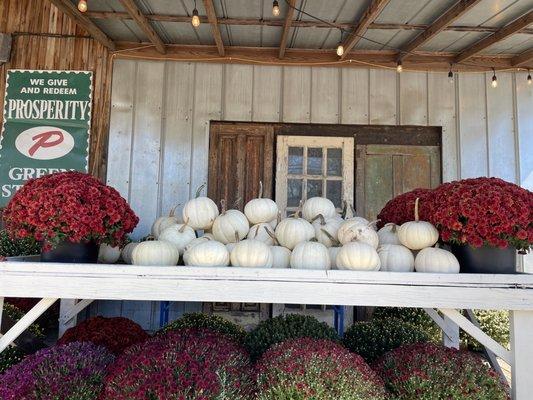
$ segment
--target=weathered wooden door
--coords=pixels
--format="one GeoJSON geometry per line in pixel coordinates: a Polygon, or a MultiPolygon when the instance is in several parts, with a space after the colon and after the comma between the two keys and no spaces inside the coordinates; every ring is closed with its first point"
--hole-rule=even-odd
{"type": "Polygon", "coordinates": [[[356,150],[356,206],[358,214],[368,219],[373,220],[388,201],[398,195],[416,188],[432,188],[437,186],[441,181],[440,147],[436,146],[379,145],[357,145],[356,150]]]}
{"type": "MultiPolygon", "coordinates": [[[[215,124],[211,126],[209,154],[208,196],[219,205],[222,198],[229,207],[242,210],[247,201],[258,196],[260,182],[263,182],[263,196],[272,198],[273,191],[274,135],[272,126],[238,123],[240,124],[215,124]]],[[[224,313],[225,317],[233,320],[243,326],[251,326],[268,317],[270,313],[270,308],[269,304],[247,303],[204,303],[204,311],[211,313],[224,313]]]]}

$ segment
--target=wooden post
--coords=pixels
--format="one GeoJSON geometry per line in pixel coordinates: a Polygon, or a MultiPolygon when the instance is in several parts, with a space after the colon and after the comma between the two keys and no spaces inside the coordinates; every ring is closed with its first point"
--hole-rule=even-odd
{"type": "Polygon", "coordinates": [[[75,299],[61,299],[60,302],[59,325],[58,330],[58,338],[61,338],[65,331],[70,328],[75,326],[77,322],[77,315],[73,316],[69,315],[71,309],[76,306],[77,300],[75,299]]]}
{"type": "Polygon", "coordinates": [[[460,347],[460,342],[459,327],[456,323],[446,316],[443,317],[444,322],[448,328],[447,330],[447,334],[443,334],[443,345],[447,347],[459,349],[460,347]]]}
{"type": "Polygon", "coordinates": [[[1,333],[1,329],[3,313],[4,297],[0,297],[0,335],[1,333]]]}
{"type": "Polygon", "coordinates": [[[510,311],[510,318],[511,349],[512,353],[512,398],[515,400],[525,400],[530,399],[533,392],[533,379],[531,379],[531,373],[533,370],[533,342],[532,338],[533,330],[533,311],[510,311]]]}

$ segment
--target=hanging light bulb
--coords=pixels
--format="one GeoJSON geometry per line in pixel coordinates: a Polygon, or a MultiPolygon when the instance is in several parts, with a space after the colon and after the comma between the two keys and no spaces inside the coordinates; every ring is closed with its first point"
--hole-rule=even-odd
{"type": "Polygon", "coordinates": [[[452,68],[453,68],[453,64],[450,64],[450,69],[448,75],[449,82],[452,83],[454,82],[454,76],[452,68]]]}
{"type": "Polygon", "coordinates": [[[196,7],[196,0],[195,0],[194,5],[194,9],[193,9],[191,22],[193,26],[194,27],[196,28],[200,26],[200,20],[197,8],[196,7]]]}
{"type": "Polygon", "coordinates": [[[532,85],[533,83],[532,77],[528,69],[527,83],[528,85],[532,85]]]}
{"type": "Polygon", "coordinates": [[[494,88],[496,88],[498,85],[497,77],[496,76],[495,70],[493,67],[493,75],[491,85],[494,88]]]}
{"type": "Polygon", "coordinates": [[[396,69],[398,73],[401,73],[403,70],[402,62],[400,61],[398,61],[397,64],[396,69]]]}
{"type": "Polygon", "coordinates": [[[272,14],[275,16],[279,16],[280,14],[280,9],[279,4],[277,0],[274,0],[273,3],[272,10],[272,14]]]}
{"type": "Polygon", "coordinates": [[[87,1],[85,0],[80,0],[78,3],[77,7],[80,12],[85,13],[88,9],[87,1]]]}
{"type": "Polygon", "coordinates": [[[336,50],[336,53],[339,57],[343,55],[344,54],[343,37],[343,32],[341,28],[340,32],[341,36],[340,35],[340,40],[336,50]]]}

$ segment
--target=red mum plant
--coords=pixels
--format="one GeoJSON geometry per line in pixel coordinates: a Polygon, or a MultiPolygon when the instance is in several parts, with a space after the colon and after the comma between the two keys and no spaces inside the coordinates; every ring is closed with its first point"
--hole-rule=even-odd
{"type": "Polygon", "coordinates": [[[420,217],[424,221],[427,202],[426,203],[426,198],[432,190],[430,189],[418,188],[397,196],[389,201],[380,212],[377,216],[378,221],[378,227],[382,227],[388,223],[392,223],[400,225],[406,222],[414,220],[414,211],[416,198],[420,198],[419,202],[420,204],[420,217]]]}
{"type": "Polygon", "coordinates": [[[332,400],[353,399],[381,400],[387,398],[383,383],[359,355],[351,353],[340,345],[332,341],[324,339],[298,338],[286,341],[271,347],[262,357],[256,366],[257,370],[258,400],[301,399],[332,400]]]}
{"type": "Polygon", "coordinates": [[[57,343],[61,345],[73,342],[89,342],[106,347],[111,352],[116,355],[123,353],[125,349],[135,344],[144,342],[150,337],[138,324],[129,319],[121,317],[109,318],[99,316],[83,321],[78,325],[67,330],[57,343]]]}
{"type": "Polygon", "coordinates": [[[528,251],[533,242],[533,193],[516,185],[497,178],[474,178],[446,183],[441,185],[429,194],[425,210],[428,220],[436,226],[439,231],[443,241],[455,244],[468,244],[474,247],[480,247],[484,245],[503,248],[511,246],[524,251],[528,251]]]}
{"type": "Polygon", "coordinates": [[[381,376],[394,399],[402,400],[421,399],[478,400],[509,400],[508,386],[502,382],[498,374],[492,369],[478,356],[472,353],[444,347],[428,343],[419,343],[398,348],[388,353],[372,366],[381,376]]]}
{"type": "Polygon", "coordinates": [[[243,348],[227,337],[207,330],[184,329],[155,336],[143,344],[135,345],[126,350],[109,369],[104,392],[100,399],[127,400],[180,400],[184,399],[199,400],[215,400],[220,399],[247,400],[253,398],[253,375],[249,356],[243,348]]]}
{"type": "Polygon", "coordinates": [[[74,243],[80,243],[93,241],[98,244],[105,243],[114,246],[121,245],[126,238],[127,233],[132,232],[139,220],[128,204],[115,189],[105,185],[90,175],[72,171],[48,175],[37,179],[29,180],[13,197],[3,213],[7,229],[13,237],[20,238],[32,237],[43,243],[43,249],[48,250],[67,240],[74,243]]]}

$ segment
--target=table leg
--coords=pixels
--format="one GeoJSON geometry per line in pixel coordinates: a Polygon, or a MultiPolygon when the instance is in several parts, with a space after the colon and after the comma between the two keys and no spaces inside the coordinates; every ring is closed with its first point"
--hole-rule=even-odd
{"type": "Polygon", "coordinates": [[[1,329],[3,313],[4,297],[0,297],[0,335],[1,333],[1,329]]]}
{"type": "Polygon", "coordinates": [[[77,303],[77,299],[61,299],[60,302],[59,323],[58,330],[58,338],[61,338],[67,329],[76,326],[77,322],[77,315],[69,317],[69,312],[75,307],[77,303]]]}
{"type": "Polygon", "coordinates": [[[533,379],[531,379],[531,373],[533,369],[533,311],[510,311],[511,350],[513,354],[512,361],[512,396],[513,400],[530,400],[533,392],[533,379]]]}

